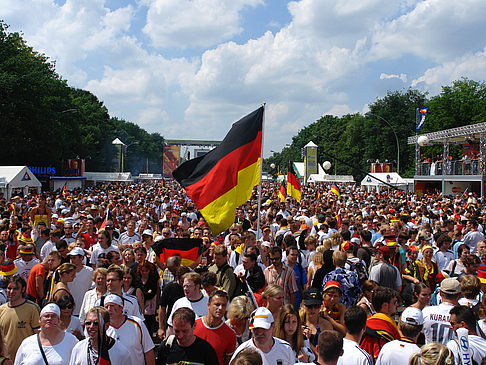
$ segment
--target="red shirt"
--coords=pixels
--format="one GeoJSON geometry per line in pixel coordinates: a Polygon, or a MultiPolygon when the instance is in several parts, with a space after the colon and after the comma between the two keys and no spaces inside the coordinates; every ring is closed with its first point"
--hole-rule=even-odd
{"type": "Polygon", "coordinates": [[[225,353],[230,358],[231,354],[233,354],[236,348],[236,335],[234,331],[230,328],[223,322],[219,326],[212,328],[207,327],[202,318],[196,319],[196,326],[194,332],[195,335],[207,341],[213,347],[217,354],[220,365],[223,365],[223,361],[225,353]]]}
{"type": "Polygon", "coordinates": [[[88,249],[96,244],[98,239],[98,235],[96,233],[91,235],[87,233],[82,234],[82,236],[85,240],[85,249],[88,249]]]}
{"type": "Polygon", "coordinates": [[[39,263],[34,266],[31,270],[29,274],[26,290],[26,294],[27,294],[39,300],[36,288],[35,278],[39,276],[41,276],[43,280],[45,278],[46,270],[42,264],[43,263],[39,263]]]}

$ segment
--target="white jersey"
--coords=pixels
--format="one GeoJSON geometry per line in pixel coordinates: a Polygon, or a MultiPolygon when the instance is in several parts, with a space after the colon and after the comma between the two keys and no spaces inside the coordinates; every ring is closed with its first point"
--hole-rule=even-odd
{"type": "Polygon", "coordinates": [[[343,341],[343,354],[338,359],[337,365],[372,365],[373,363],[372,357],[364,350],[359,347],[359,344],[351,340],[344,338],[343,341]]]}
{"type": "Polygon", "coordinates": [[[403,340],[394,340],[385,344],[381,349],[375,365],[408,365],[410,357],[414,354],[419,352],[420,348],[414,343],[409,341],[403,340]]]}
{"type": "MultiPolygon", "coordinates": [[[[70,361],[68,365],[85,365],[96,364],[93,358],[88,353],[88,349],[89,339],[85,339],[76,344],[72,352],[70,361]],[[91,361],[92,362],[88,363],[88,356],[90,356],[91,361]]],[[[114,345],[108,350],[110,361],[112,365],[132,365],[132,361],[128,349],[119,341],[115,341],[114,345]]]]}
{"type": "Polygon", "coordinates": [[[208,296],[203,295],[199,300],[194,301],[188,300],[185,296],[177,300],[174,304],[171,312],[167,322],[169,326],[173,326],[172,319],[174,312],[178,309],[183,307],[190,308],[194,311],[196,315],[196,319],[205,316],[208,312],[208,300],[209,300],[208,296]]]}
{"type": "Polygon", "coordinates": [[[33,257],[30,261],[25,261],[21,258],[16,259],[15,258],[14,263],[17,268],[17,274],[22,277],[25,281],[27,284],[28,280],[28,277],[32,268],[41,261],[35,257],[33,257]]]}
{"type": "Polygon", "coordinates": [[[289,343],[285,341],[278,338],[273,337],[274,341],[274,345],[268,353],[263,352],[254,345],[253,339],[250,339],[239,346],[234,353],[231,359],[231,362],[238,353],[247,348],[252,348],[258,351],[262,357],[263,361],[262,365],[291,365],[295,364],[295,357],[292,349],[289,343]]]}
{"type": "MultiPolygon", "coordinates": [[[[59,343],[53,346],[42,346],[49,365],[68,365],[72,351],[78,341],[74,335],[67,333],[65,333],[63,340],[59,343]]],[[[28,365],[45,364],[38,343],[37,334],[25,338],[21,344],[17,352],[14,365],[28,365]]]]}
{"type": "MultiPolygon", "coordinates": [[[[482,360],[486,357],[486,340],[479,336],[475,335],[468,335],[469,347],[469,351],[473,359],[477,364],[481,364],[482,360]]],[[[452,340],[447,343],[447,347],[454,353],[455,364],[461,364],[458,342],[457,340],[452,340]]]]}
{"type": "Polygon", "coordinates": [[[424,333],[426,339],[426,343],[436,342],[442,344],[446,344],[455,337],[453,331],[450,327],[450,311],[454,306],[452,303],[443,302],[436,306],[428,306],[423,309],[424,323],[422,332],[424,333]]]}
{"type": "Polygon", "coordinates": [[[143,321],[136,317],[127,316],[126,320],[124,322],[120,327],[116,328],[110,325],[107,331],[107,335],[122,343],[128,350],[130,354],[132,365],[145,365],[145,354],[154,348],[154,344],[148,331],[143,321]]]}
{"type": "Polygon", "coordinates": [[[85,294],[93,285],[92,277],[93,273],[93,269],[84,265],[81,271],[77,272],[75,277],[73,281],[68,283],[68,287],[74,299],[75,305],[73,312],[74,315],[79,316],[85,294]]]}

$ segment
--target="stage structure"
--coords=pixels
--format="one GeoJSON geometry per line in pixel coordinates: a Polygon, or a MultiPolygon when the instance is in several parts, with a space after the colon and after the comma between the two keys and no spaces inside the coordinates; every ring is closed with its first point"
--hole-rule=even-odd
{"type": "Polygon", "coordinates": [[[483,197],[485,192],[486,132],[486,122],[424,134],[408,137],[408,144],[415,144],[415,193],[422,194],[437,189],[441,190],[444,196],[462,194],[466,189],[483,197]],[[437,156],[433,159],[420,149],[432,145],[442,145],[443,151],[442,156],[437,156]],[[461,156],[451,156],[450,145],[460,145],[461,156]]]}
{"type": "Polygon", "coordinates": [[[208,152],[220,144],[222,141],[208,140],[186,140],[166,139],[165,142],[163,156],[163,177],[166,178],[172,179],[172,171],[176,169],[181,163],[192,158],[201,156],[208,152]]]}

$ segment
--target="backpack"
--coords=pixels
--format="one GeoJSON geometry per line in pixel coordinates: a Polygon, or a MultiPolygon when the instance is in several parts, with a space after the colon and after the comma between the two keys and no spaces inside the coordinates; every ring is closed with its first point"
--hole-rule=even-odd
{"type": "Polygon", "coordinates": [[[356,273],[358,277],[358,280],[362,283],[366,280],[368,279],[368,274],[366,268],[360,260],[358,262],[354,262],[348,259],[347,263],[350,267],[350,271],[352,271],[356,273]]]}

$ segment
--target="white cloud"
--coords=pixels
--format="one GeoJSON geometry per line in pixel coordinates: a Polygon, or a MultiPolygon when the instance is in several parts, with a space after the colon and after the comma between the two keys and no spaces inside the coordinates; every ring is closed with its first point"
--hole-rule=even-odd
{"type": "Polygon", "coordinates": [[[246,6],[256,6],[262,4],[264,0],[155,0],[148,4],[147,22],[143,30],[150,38],[154,47],[175,47],[179,48],[196,47],[208,47],[229,39],[242,31],[239,12],[246,6]]]}
{"type": "Polygon", "coordinates": [[[398,58],[408,54],[412,54],[419,57],[441,61],[445,61],[459,54],[476,51],[484,46],[484,35],[486,31],[486,22],[484,22],[484,14],[486,14],[486,2],[482,0],[424,0],[416,5],[412,10],[393,20],[382,23],[372,38],[373,46],[371,50],[374,59],[389,58],[398,58]]]}
{"type": "Polygon", "coordinates": [[[391,74],[381,73],[380,76],[380,80],[394,79],[398,79],[405,83],[407,82],[407,78],[406,74],[401,73],[400,75],[396,74],[391,74]]]}
{"type": "Polygon", "coordinates": [[[475,80],[482,80],[486,79],[486,47],[483,51],[473,54],[469,54],[458,58],[452,61],[443,63],[439,66],[427,69],[421,76],[411,81],[412,87],[418,87],[425,88],[434,93],[440,92],[441,87],[449,84],[453,81],[465,77],[475,80]]]}

